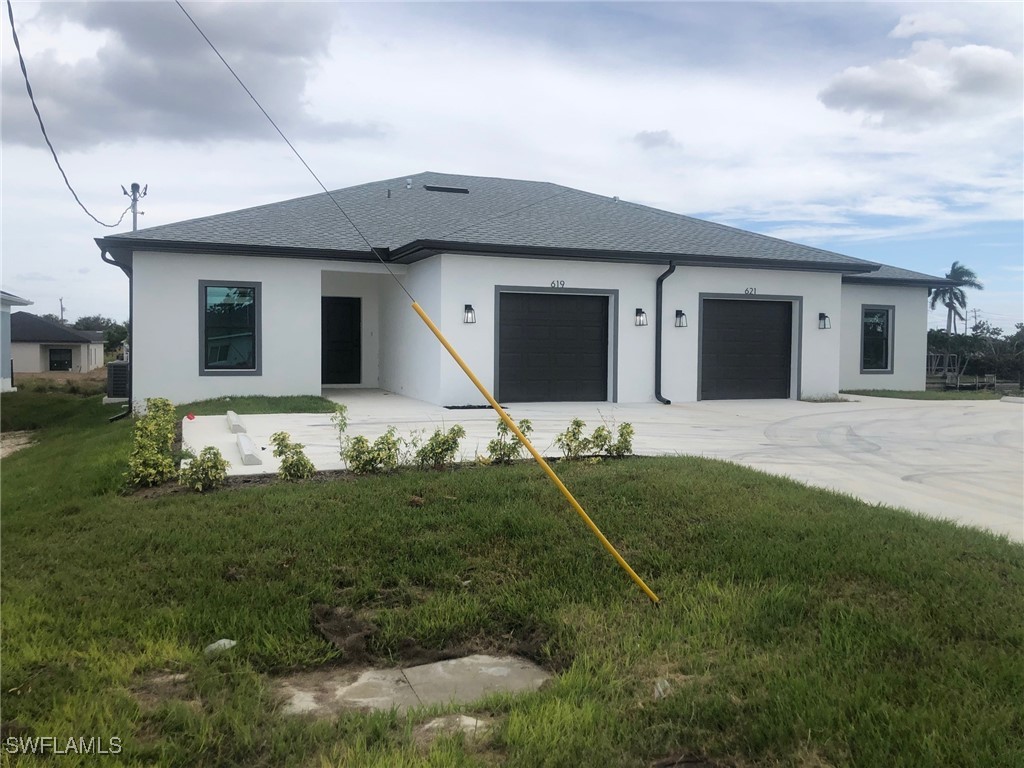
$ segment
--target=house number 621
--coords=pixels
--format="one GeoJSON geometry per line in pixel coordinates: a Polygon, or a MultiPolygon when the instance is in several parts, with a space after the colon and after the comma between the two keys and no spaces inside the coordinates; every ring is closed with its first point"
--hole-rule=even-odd
{"type": "Polygon", "coordinates": [[[565,280],[553,280],[550,284],[551,287],[556,288],[565,288],[565,280]]]}
{"type": "Polygon", "coordinates": [[[745,288],[744,293],[747,295],[756,295],[757,291],[756,288],[752,287],[747,287],[749,288],[745,288]]]}

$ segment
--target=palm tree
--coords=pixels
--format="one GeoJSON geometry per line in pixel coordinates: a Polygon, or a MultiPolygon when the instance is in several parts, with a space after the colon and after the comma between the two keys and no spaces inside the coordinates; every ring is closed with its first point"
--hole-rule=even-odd
{"type": "Polygon", "coordinates": [[[954,284],[932,290],[930,308],[934,310],[939,302],[947,308],[947,324],[946,333],[956,332],[956,319],[966,320],[960,309],[966,309],[967,302],[963,287],[983,290],[983,285],[978,279],[976,273],[966,266],[955,260],[945,278],[954,284]]]}

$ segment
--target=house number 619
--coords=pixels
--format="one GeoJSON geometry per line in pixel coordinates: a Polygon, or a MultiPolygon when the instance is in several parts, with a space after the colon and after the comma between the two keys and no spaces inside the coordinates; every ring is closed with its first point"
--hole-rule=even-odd
{"type": "Polygon", "coordinates": [[[550,284],[551,287],[556,288],[565,288],[565,280],[553,280],[550,284]]]}

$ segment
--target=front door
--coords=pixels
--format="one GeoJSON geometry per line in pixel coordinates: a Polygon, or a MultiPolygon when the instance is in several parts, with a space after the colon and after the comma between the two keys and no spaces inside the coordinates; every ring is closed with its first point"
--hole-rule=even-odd
{"type": "Polygon", "coordinates": [[[361,384],[361,299],[357,297],[322,297],[322,384],[361,384]]]}

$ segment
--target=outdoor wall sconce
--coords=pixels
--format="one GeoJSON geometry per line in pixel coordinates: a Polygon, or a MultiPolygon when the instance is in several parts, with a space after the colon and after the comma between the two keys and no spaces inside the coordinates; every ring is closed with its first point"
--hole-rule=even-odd
{"type": "Polygon", "coordinates": [[[688,322],[686,314],[681,310],[675,310],[675,327],[679,328],[688,327],[688,322]]]}
{"type": "Polygon", "coordinates": [[[831,329],[831,324],[829,316],[825,312],[819,313],[818,328],[821,329],[831,329]]]}
{"type": "Polygon", "coordinates": [[[466,324],[472,324],[476,323],[476,314],[474,309],[471,304],[464,304],[464,313],[463,322],[466,324]]]}
{"type": "Polygon", "coordinates": [[[635,325],[639,327],[640,326],[647,326],[649,321],[645,312],[642,308],[636,308],[635,317],[635,325]]]}

